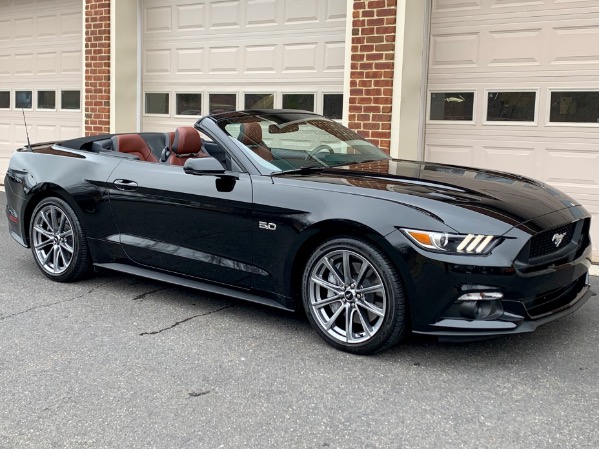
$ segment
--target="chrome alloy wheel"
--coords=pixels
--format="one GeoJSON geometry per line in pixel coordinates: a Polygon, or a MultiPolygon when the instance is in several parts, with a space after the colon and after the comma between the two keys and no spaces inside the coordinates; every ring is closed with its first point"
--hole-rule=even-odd
{"type": "Polygon", "coordinates": [[[34,253],[41,267],[50,274],[57,275],[65,272],[69,267],[73,259],[75,249],[74,236],[72,224],[69,218],[63,210],[53,204],[49,204],[39,210],[34,218],[32,232],[32,244],[34,248],[34,253]]]}
{"type": "Polygon", "coordinates": [[[334,250],[321,257],[314,265],[310,273],[309,282],[309,296],[311,311],[319,326],[331,337],[342,342],[352,344],[362,343],[372,338],[381,329],[387,310],[387,293],[379,272],[367,259],[353,251],[345,250],[334,250]]]}

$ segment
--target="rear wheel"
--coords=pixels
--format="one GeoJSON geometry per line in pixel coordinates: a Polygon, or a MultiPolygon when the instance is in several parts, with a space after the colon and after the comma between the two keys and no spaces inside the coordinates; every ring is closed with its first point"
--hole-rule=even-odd
{"type": "Polygon", "coordinates": [[[339,349],[358,354],[367,354],[390,347],[400,341],[407,331],[407,322],[404,292],[400,278],[392,264],[381,250],[366,241],[351,237],[342,237],[328,240],[322,243],[313,253],[304,269],[302,297],[305,311],[311,324],[325,341],[339,349]]]}
{"type": "Polygon", "coordinates": [[[55,197],[50,197],[41,201],[34,210],[30,224],[30,237],[31,247],[35,262],[44,274],[51,279],[61,282],[67,282],[76,280],[84,276],[89,271],[91,264],[86,238],[80,223],[73,209],[62,199],[55,197]]]}

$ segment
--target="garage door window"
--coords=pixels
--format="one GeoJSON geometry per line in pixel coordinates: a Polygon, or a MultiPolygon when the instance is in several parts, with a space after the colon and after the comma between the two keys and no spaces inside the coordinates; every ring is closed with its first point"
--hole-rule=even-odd
{"type": "Polygon", "coordinates": [[[563,92],[551,92],[550,122],[563,123],[599,123],[599,91],[573,91],[567,92],[563,92]]]}
{"type": "Polygon", "coordinates": [[[9,109],[10,107],[10,91],[0,91],[0,109],[9,109]]]}
{"type": "Polygon", "coordinates": [[[283,94],[283,109],[296,109],[314,112],[314,94],[283,94]]]}
{"type": "Polygon", "coordinates": [[[52,110],[56,109],[56,91],[37,91],[37,108],[40,109],[52,110]]]}
{"type": "Polygon", "coordinates": [[[61,92],[61,109],[66,110],[81,110],[80,99],[80,90],[65,90],[61,92]]]}
{"type": "Polygon", "coordinates": [[[323,115],[328,118],[336,120],[342,119],[343,105],[343,94],[323,94],[323,115]]]}
{"type": "Polygon", "coordinates": [[[257,94],[253,93],[251,94],[245,94],[245,104],[244,109],[274,109],[274,94],[257,94]]]}
{"type": "Polygon", "coordinates": [[[15,92],[15,108],[19,109],[23,108],[24,109],[32,109],[32,90],[20,90],[15,92]]]}
{"type": "Polygon", "coordinates": [[[432,92],[430,95],[430,114],[429,116],[431,121],[473,121],[474,96],[474,92],[432,92]]]}
{"type": "Polygon", "coordinates": [[[237,108],[237,94],[209,94],[209,108],[210,114],[225,112],[235,111],[237,108]]]}
{"type": "Polygon", "coordinates": [[[169,115],[169,93],[145,93],[145,107],[144,109],[146,114],[165,115],[169,115]]]}
{"type": "Polygon", "coordinates": [[[487,114],[486,121],[511,122],[535,122],[536,92],[521,92],[516,91],[508,92],[494,92],[490,91],[487,96],[487,114]]]}
{"type": "Polygon", "coordinates": [[[202,95],[198,93],[176,93],[176,115],[201,115],[201,107],[202,95]]]}

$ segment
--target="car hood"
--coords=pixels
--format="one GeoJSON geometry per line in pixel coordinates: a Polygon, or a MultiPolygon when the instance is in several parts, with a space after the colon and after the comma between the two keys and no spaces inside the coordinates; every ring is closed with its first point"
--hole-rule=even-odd
{"type": "Polygon", "coordinates": [[[459,232],[480,232],[480,221],[487,223],[494,222],[494,233],[501,234],[529,222],[536,230],[546,228],[552,223],[542,224],[540,218],[563,210],[559,217],[553,217],[551,221],[569,222],[586,215],[579,203],[563,193],[539,181],[508,173],[449,165],[392,159],[383,161],[335,167],[313,172],[278,174],[277,177],[292,177],[301,182],[307,181],[326,184],[329,189],[376,197],[402,203],[435,214],[439,220],[459,232]]]}

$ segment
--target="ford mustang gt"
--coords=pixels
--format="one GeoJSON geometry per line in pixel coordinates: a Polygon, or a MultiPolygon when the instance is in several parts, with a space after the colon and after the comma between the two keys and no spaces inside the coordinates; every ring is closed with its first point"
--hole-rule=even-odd
{"type": "Polygon", "coordinates": [[[576,200],[541,182],[513,174],[448,165],[392,159],[372,144],[338,123],[309,112],[285,110],[250,110],[205,116],[192,127],[178,127],[174,132],[103,135],[27,146],[14,152],[5,180],[8,225],[13,239],[32,251],[34,261],[46,277],[59,282],[75,281],[95,268],[114,270],[290,310],[304,309],[312,328],[330,345],[352,353],[365,354],[391,347],[411,332],[452,340],[471,340],[533,331],[537,326],[575,311],[591,296],[588,279],[590,260],[590,215],[576,200]]]}

